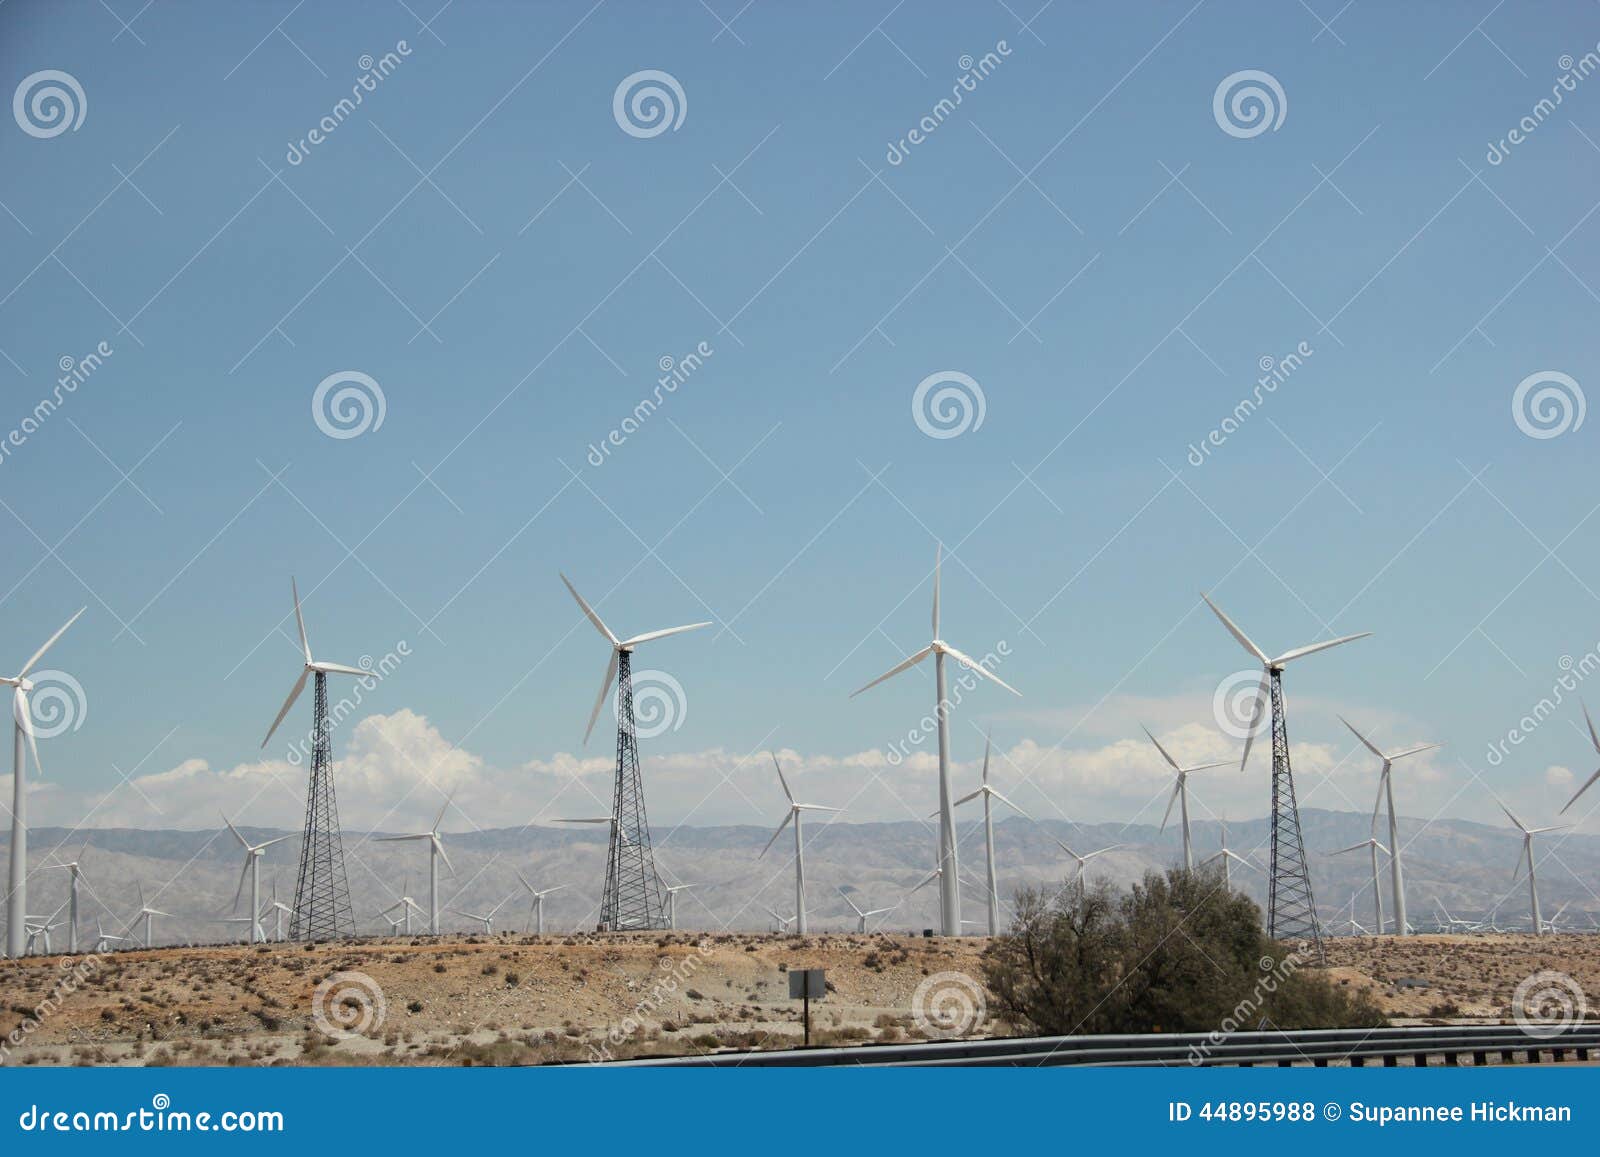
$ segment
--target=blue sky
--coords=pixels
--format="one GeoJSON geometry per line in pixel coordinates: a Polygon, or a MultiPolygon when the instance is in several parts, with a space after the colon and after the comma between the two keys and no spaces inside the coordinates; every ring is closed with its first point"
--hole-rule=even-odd
{"type": "MultiPolygon", "coordinates": [[[[1099,820],[1145,808],[1162,781],[1136,728],[1142,718],[1197,756],[1238,750],[1213,721],[1213,691],[1247,659],[1198,601],[1206,589],[1270,651],[1362,629],[1376,636],[1291,669],[1291,735],[1317,806],[1366,806],[1373,770],[1333,714],[1357,715],[1388,742],[1446,741],[1407,788],[1403,811],[1494,819],[1493,789],[1544,821],[1596,763],[1572,700],[1497,767],[1484,756],[1600,638],[1592,424],[1534,439],[1512,417],[1517,383],[1550,370],[1593,388],[1600,79],[1584,78],[1496,165],[1485,156],[1600,38],[1590,6],[1303,4],[1007,5],[550,4],[138,5],[10,2],[0,12],[0,67],[9,93],[41,69],[69,72],[85,96],[82,124],[52,137],[0,130],[0,428],[15,428],[53,388],[59,361],[109,344],[103,366],[0,463],[4,651],[17,663],[79,604],[90,610],[49,659],[85,688],[76,728],[46,744],[45,817],[189,827],[266,766],[256,746],[297,670],[287,580],[298,577],[317,654],[341,662],[411,651],[338,734],[335,753],[367,768],[341,802],[370,821],[433,810],[439,784],[478,785],[471,823],[519,822],[605,783],[605,733],[574,763],[606,654],[556,578],[564,569],[621,634],[709,618],[718,626],[638,654],[684,688],[677,727],[646,743],[656,819],[756,820],[778,797],[752,750],[777,745],[821,785],[873,783],[855,818],[905,818],[933,797],[928,775],[872,762],[931,706],[931,677],[919,671],[851,702],[847,693],[925,643],[934,542],[946,543],[944,635],[975,656],[1007,643],[1002,673],[1026,698],[975,690],[956,721],[956,757],[970,766],[990,723],[1009,767],[1061,813],[1099,820]],[[332,439],[312,419],[316,385],[341,370],[370,375],[385,398],[382,426],[332,439]],[[917,383],[945,370],[970,375],[985,399],[982,426],[934,439],[912,419],[917,383]],[[1225,132],[1212,110],[1218,84],[1243,69],[1269,73],[1283,93],[1281,124],[1253,136],[1225,132]],[[638,137],[612,114],[618,84],[641,69],[670,73],[684,94],[677,128],[638,137]],[[704,344],[704,364],[597,468],[586,457],[654,389],[660,363],[704,344]],[[1256,385],[1260,362],[1302,347],[1304,363],[1198,467],[1188,456],[1256,385]],[[297,165],[286,156],[386,51],[400,63],[297,165]],[[986,52],[999,62],[898,165],[886,155],[986,52]]],[[[1267,766],[1217,786],[1217,806],[1259,815],[1267,766]]],[[[261,814],[295,813],[287,788],[261,814]]]]}

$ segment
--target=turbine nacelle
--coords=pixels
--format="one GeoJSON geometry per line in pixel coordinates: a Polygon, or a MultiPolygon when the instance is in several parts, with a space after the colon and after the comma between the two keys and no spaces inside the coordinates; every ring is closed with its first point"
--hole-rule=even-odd
{"type": "Polygon", "coordinates": [[[264,749],[302,692],[306,682],[312,675],[343,674],[363,678],[370,678],[374,675],[373,671],[314,659],[309,644],[299,599],[296,581],[291,577],[291,585],[295,614],[303,657],[302,670],[260,746],[264,749]]]}

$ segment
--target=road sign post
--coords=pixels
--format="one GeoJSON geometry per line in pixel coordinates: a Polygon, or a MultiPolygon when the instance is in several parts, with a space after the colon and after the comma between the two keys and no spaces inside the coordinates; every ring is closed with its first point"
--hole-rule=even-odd
{"type": "Polygon", "coordinates": [[[790,998],[803,1000],[804,1046],[809,1047],[811,1043],[811,1030],[810,1003],[812,998],[821,999],[826,995],[826,969],[790,969],[788,973],[790,998]]]}

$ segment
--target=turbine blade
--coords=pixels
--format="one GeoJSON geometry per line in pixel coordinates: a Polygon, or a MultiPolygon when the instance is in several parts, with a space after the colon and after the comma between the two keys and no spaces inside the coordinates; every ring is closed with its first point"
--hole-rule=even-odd
{"type": "Polygon", "coordinates": [[[1160,753],[1169,765],[1175,770],[1182,770],[1179,765],[1171,755],[1147,727],[1141,727],[1160,753]]]}
{"type": "Polygon", "coordinates": [[[1018,697],[1022,697],[1021,693],[967,655],[953,647],[946,645],[944,649],[946,653],[963,665],[981,676],[990,680],[1018,697]]]}
{"type": "MultiPolygon", "coordinates": [[[[967,802],[985,794],[985,788],[980,788],[956,800],[951,806],[958,807],[967,802]]],[[[929,815],[938,815],[937,811],[929,815]]]]}
{"type": "Polygon", "coordinates": [[[852,698],[898,674],[926,658],[933,650],[931,645],[921,650],[862,687],[851,693],[852,698]]]}
{"type": "Polygon", "coordinates": [[[770,753],[782,787],[785,795],[791,804],[794,804],[794,798],[788,786],[775,753],[770,753]]]}
{"type": "Polygon", "coordinates": [[[1398,759],[1425,751],[1441,747],[1442,745],[1438,743],[1426,743],[1413,746],[1402,750],[1388,757],[1391,762],[1398,759]]]}
{"type": "Polygon", "coordinates": [[[296,619],[305,662],[308,665],[312,663],[312,655],[302,614],[300,601],[295,580],[292,575],[291,584],[296,619]]]}
{"type": "Polygon", "coordinates": [[[30,658],[19,673],[19,678],[27,675],[38,661],[59,639],[66,631],[85,612],[86,608],[82,608],[67,620],[30,658]]]}
{"type": "Polygon", "coordinates": [[[238,905],[242,894],[242,890],[248,877],[250,866],[251,856],[247,854],[241,871],[235,896],[233,902],[232,910],[237,911],[238,905]]]}
{"type": "Polygon", "coordinates": [[[787,827],[794,817],[793,811],[790,811],[785,817],[762,850],[758,858],[762,858],[787,827]]]}
{"type": "Polygon", "coordinates": [[[844,892],[842,888],[838,888],[839,894],[845,899],[847,903],[858,916],[863,916],[868,915],[855,905],[849,894],[844,892]]]}
{"type": "Polygon", "coordinates": [[[18,685],[15,690],[13,700],[14,719],[26,737],[31,751],[35,771],[42,775],[42,763],[40,759],[31,716],[31,708],[25,691],[18,685]]]}
{"type": "Polygon", "coordinates": [[[327,662],[316,662],[313,669],[326,673],[342,674],[365,678],[375,676],[373,671],[351,666],[327,662]]]}
{"type": "Polygon", "coordinates": [[[243,836],[228,819],[224,813],[220,813],[227,827],[234,835],[241,846],[248,850],[250,846],[243,836]]]}
{"type": "Polygon", "coordinates": [[[1526,827],[1509,809],[1504,803],[1497,800],[1503,811],[1518,829],[1525,835],[1529,834],[1526,827]]]}
{"type": "Polygon", "coordinates": [[[1031,815],[997,790],[990,789],[991,794],[996,798],[1025,818],[1031,820],[1031,815]]]}
{"type": "Polygon", "coordinates": [[[1600,768],[1598,768],[1583,784],[1568,801],[1559,814],[1564,814],[1590,786],[1600,779],[1600,768]]]}
{"type": "Polygon", "coordinates": [[[1240,765],[1241,773],[1245,770],[1250,752],[1265,704],[1270,700],[1270,687],[1271,673],[1270,668],[1264,668],[1261,682],[1253,705],[1251,719],[1247,729],[1240,765]]]}
{"type": "Polygon", "coordinates": [[[1375,745],[1340,714],[1340,720],[1368,750],[1386,763],[1391,760],[1375,745]]]}
{"type": "Polygon", "coordinates": [[[1170,796],[1159,830],[1164,831],[1171,814],[1172,810],[1178,799],[1181,791],[1181,786],[1176,784],[1170,796]]]}
{"type": "Polygon", "coordinates": [[[597,697],[588,722],[584,737],[585,745],[589,739],[617,672],[618,666],[618,651],[614,648],[611,653],[602,686],[597,697]]]}
{"type": "Polygon", "coordinates": [[[431,836],[433,845],[437,850],[440,857],[452,876],[456,874],[442,843],[438,836],[435,834],[431,836]]]}
{"type": "Polygon", "coordinates": [[[623,641],[621,645],[625,647],[634,647],[649,642],[713,625],[711,621],[704,621],[675,627],[642,634],[623,641]]]}
{"type": "Polygon", "coordinates": [[[907,895],[917,892],[930,883],[937,879],[941,874],[939,870],[935,870],[926,877],[909,891],[907,895]]]}
{"type": "Polygon", "coordinates": [[[1586,722],[1591,740],[1597,751],[1600,751],[1600,733],[1597,733],[1593,720],[1591,719],[1587,710],[1586,704],[1583,704],[1583,709],[1586,722]]]}
{"type": "Polygon", "coordinates": [[[1218,618],[1238,642],[1251,654],[1265,665],[1269,663],[1267,655],[1246,636],[1242,631],[1203,591],[1202,598],[1218,618]]]}
{"type": "Polygon", "coordinates": [[[263,740],[260,746],[264,749],[303,689],[310,671],[303,668],[301,673],[263,740]]]}
{"type": "Polygon", "coordinates": [[[1199,764],[1180,769],[1186,774],[1231,765],[1231,760],[1199,764]]]}
{"type": "Polygon", "coordinates": [[[1304,646],[1287,652],[1271,661],[1273,666],[1281,666],[1295,659],[1315,653],[1352,641],[1371,636],[1372,632],[1362,632],[1355,634],[1349,635],[1304,646]]]}
{"type": "Polygon", "coordinates": [[[986,730],[986,739],[984,757],[982,768],[981,783],[987,787],[989,769],[991,746],[992,748],[992,737],[986,730]]]}
{"type": "Polygon", "coordinates": [[[1337,855],[1359,850],[1364,850],[1372,846],[1371,842],[1363,842],[1358,844],[1325,853],[1328,856],[1337,855]]]}
{"type": "Polygon", "coordinates": [[[588,619],[613,647],[618,646],[620,641],[601,620],[597,614],[576,590],[573,585],[564,574],[560,574],[561,579],[588,619]]]}
{"type": "Polygon", "coordinates": [[[942,560],[942,542],[936,548],[936,562],[933,580],[933,595],[931,620],[932,632],[932,638],[936,639],[940,638],[940,579],[942,560]]]}

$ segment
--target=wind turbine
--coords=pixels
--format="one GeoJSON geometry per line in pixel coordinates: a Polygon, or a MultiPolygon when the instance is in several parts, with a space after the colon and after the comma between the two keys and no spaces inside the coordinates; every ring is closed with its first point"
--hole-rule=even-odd
{"type": "MultiPolygon", "coordinates": [[[[1546,922],[1546,926],[1551,934],[1559,934],[1561,930],[1559,926],[1559,922],[1566,910],[1570,906],[1571,900],[1563,903],[1556,913],[1546,922]]],[[[48,936],[46,942],[46,952],[49,953],[48,936]]]]}
{"type": "Polygon", "coordinates": [[[773,909],[767,906],[763,906],[776,923],[776,930],[779,935],[786,935],[791,924],[795,923],[795,917],[785,917],[781,916],[773,909]]]}
{"type": "Polygon", "coordinates": [[[1059,840],[1054,840],[1058,847],[1076,862],[1078,873],[1077,877],[1078,889],[1080,897],[1086,893],[1086,869],[1088,861],[1096,857],[1121,848],[1122,844],[1116,844],[1081,855],[1059,840]]]}
{"type": "Polygon", "coordinates": [[[1258,870],[1257,866],[1247,859],[1231,851],[1227,845],[1227,828],[1225,820],[1220,823],[1221,847],[1219,851],[1201,861],[1200,866],[1205,867],[1220,861],[1222,865],[1225,888],[1231,892],[1231,863],[1236,862],[1253,871],[1258,870]]]}
{"type": "Polygon", "coordinates": [[[762,850],[758,858],[762,858],[792,821],[794,828],[796,877],[795,882],[797,933],[805,936],[809,931],[806,906],[802,824],[802,816],[805,811],[838,812],[839,808],[796,802],[788,786],[775,753],[770,753],[785,795],[790,803],[785,817],[762,850]]]}
{"type": "Polygon", "coordinates": [[[266,849],[290,838],[286,835],[255,845],[250,844],[226,816],[222,814],[225,824],[244,850],[244,859],[233,905],[236,912],[247,876],[250,882],[251,890],[249,943],[265,942],[266,935],[259,921],[262,908],[259,884],[259,876],[261,859],[266,849]]]}
{"type": "MultiPolygon", "coordinates": [[[[1564,814],[1590,786],[1600,779],[1600,767],[1584,782],[1564,806],[1559,814],[1564,814]]],[[[1584,703],[1583,709],[1590,739],[1596,751],[1600,753],[1600,733],[1598,733],[1584,703]]]]}
{"type": "Polygon", "coordinates": [[[453,797],[447,797],[432,827],[426,832],[378,838],[380,842],[395,842],[415,840],[429,840],[429,862],[430,899],[429,930],[431,935],[438,935],[439,929],[438,918],[440,910],[438,891],[438,861],[442,858],[451,875],[455,874],[444,848],[439,831],[439,827],[453,797]]]}
{"type": "Polygon", "coordinates": [[[307,810],[291,933],[297,939],[336,938],[354,933],[354,918],[351,910],[331,764],[326,683],[327,674],[343,674],[365,679],[372,678],[372,671],[314,659],[308,640],[295,580],[291,578],[292,597],[303,657],[303,668],[262,742],[263,750],[305,687],[308,678],[314,676],[312,748],[307,810]]]}
{"type": "Polygon", "coordinates": [[[50,935],[51,931],[61,926],[62,922],[56,919],[67,906],[65,903],[48,917],[40,918],[30,918],[26,925],[27,936],[25,950],[30,955],[38,942],[42,941],[43,953],[48,956],[52,951],[50,935]]]}
{"type": "Polygon", "coordinates": [[[840,888],[839,893],[846,901],[858,919],[858,934],[866,934],[868,919],[874,916],[883,915],[894,911],[897,906],[868,910],[861,910],[851,897],[851,896],[840,888]]]}
{"type": "Polygon", "coordinates": [[[614,679],[617,683],[616,712],[618,723],[617,760],[612,810],[615,821],[608,851],[607,874],[602,896],[600,926],[610,929],[660,927],[665,918],[659,888],[659,877],[655,871],[638,757],[631,673],[631,655],[639,645],[711,625],[704,621],[618,639],[562,573],[562,581],[593,626],[608,641],[611,651],[602,685],[589,718],[583,742],[588,740],[614,679]]]}
{"type": "Polygon", "coordinates": [[[1522,853],[1513,876],[1513,885],[1520,879],[1525,865],[1528,878],[1533,931],[1535,935],[1544,935],[1545,925],[1541,917],[1541,910],[1537,888],[1533,850],[1533,836],[1568,828],[1573,825],[1557,825],[1529,829],[1503,803],[1499,805],[1522,835],[1523,843],[1522,853]]]}
{"type": "Polygon", "coordinates": [[[1239,768],[1244,771],[1265,701],[1270,699],[1272,732],[1271,833],[1268,933],[1274,940],[1303,935],[1318,943],[1319,958],[1321,951],[1317,917],[1295,795],[1282,690],[1282,671],[1289,662],[1370,635],[1365,632],[1309,644],[1269,658],[1221,609],[1203,594],[1203,599],[1233,637],[1262,667],[1262,677],[1254,701],[1239,768]]]}
{"type": "Polygon", "coordinates": [[[1340,715],[1341,720],[1366,748],[1382,761],[1378,800],[1375,804],[1373,819],[1375,824],[1379,808],[1387,802],[1391,877],[1396,933],[1402,936],[1409,934],[1406,913],[1401,848],[1398,836],[1396,812],[1393,799],[1391,764],[1396,760],[1438,747],[1435,743],[1417,745],[1390,753],[1381,750],[1340,715]]]}
{"type": "Polygon", "coordinates": [[[403,935],[412,936],[412,913],[419,916],[423,914],[421,907],[408,895],[404,895],[395,904],[379,912],[384,918],[390,920],[392,926],[397,927],[403,925],[403,935]],[[401,916],[397,918],[389,916],[397,909],[401,909],[401,916]]]}
{"type": "Polygon", "coordinates": [[[567,886],[563,884],[542,890],[535,889],[518,871],[516,876],[532,898],[531,904],[530,915],[534,923],[534,934],[542,936],[544,932],[544,918],[543,905],[544,897],[567,886]]]}
{"type": "Polygon", "coordinates": [[[79,885],[85,878],[80,861],[89,846],[86,842],[83,849],[78,853],[79,859],[68,862],[44,865],[69,871],[69,887],[68,950],[69,954],[76,954],[78,950],[79,885]]]}
{"type": "Polygon", "coordinates": [[[1389,855],[1388,849],[1373,835],[1366,840],[1354,845],[1327,853],[1329,856],[1344,854],[1364,849],[1369,850],[1371,861],[1372,885],[1374,895],[1376,928],[1378,936],[1383,933],[1384,921],[1382,894],[1380,883],[1378,855],[1380,851],[1389,855]]]}
{"type": "Polygon", "coordinates": [[[142,883],[136,881],[140,906],[138,910],[129,922],[126,930],[130,930],[142,918],[144,922],[144,946],[147,950],[153,946],[153,918],[157,916],[171,918],[171,914],[153,908],[146,902],[142,888],[142,883]]]}
{"type": "Polygon", "coordinates": [[[663,889],[666,896],[667,928],[676,930],[676,896],[678,892],[688,890],[699,886],[691,883],[667,886],[663,889]]]}
{"type": "Polygon", "coordinates": [[[980,788],[955,801],[953,807],[958,807],[979,797],[983,798],[987,881],[987,900],[988,934],[992,937],[998,935],[999,919],[999,909],[994,851],[994,834],[992,814],[992,802],[998,800],[1031,821],[1031,816],[989,784],[990,738],[987,734],[980,788]]]}
{"type": "Polygon", "coordinates": [[[1232,761],[1222,761],[1182,767],[1148,729],[1142,728],[1175,774],[1175,784],[1160,827],[1163,832],[1170,817],[1174,801],[1179,804],[1185,869],[1192,871],[1194,867],[1187,793],[1187,778],[1190,773],[1223,766],[1232,761]]]}
{"type": "Polygon", "coordinates": [[[484,935],[493,936],[493,924],[495,915],[516,893],[512,893],[484,914],[478,914],[454,908],[447,909],[463,917],[482,923],[484,935]]]}
{"type": "Polygon", "coordinates": [[[274,939],[281,942],[284,938],[283,927],[283,920],[286,915],[292,917],[294,909],[290,906],[279,901],[277,895],[277,882],[274,878],[271,895],[271,899],[262,913],[271,912],[275,922],[274,939]]]}
{"type": "Polygon", "coordinates": [[[1021,693],[982,666],[978,662],[940,639],[940,571],[942,560],[942,544],[936,549],[936,564],[933,578],[932,641],[924,648],[851,694],[852,698],[921,662],[930,655],[934,656],[939,768],[939,864],[951,870],[940,874],[940,908],[942,931],[946,936],[960,936],[961,929],[958,858],[950,784],[948,719],[950,708],[946,686],[945,659],[947,655],[982,678],[987,679],[1020,697],[1021,693]]]}
{"type": "Polygon", "coordinates": [[[96,924],[96,934],[94,951],[98,953],[105,951],[108,945],[114,943],[124,943],[128,942],[128,937],[116,935],[105,932],[98,918],[96,924]]]}
{"type": "Polygon", "coordinates": [[[10,843],[7,942],[7,956],[22,956],[26,949],[26,881],[27,869],[26,768],[24,741],[31,750],[35,770],[42,773],[28,696],[35,686],[28,676],[39,660],[87,609],[82,607],[34,653],[15,677],[0,677],[0,686],[12,686],[14,727],[12,828],[10,843]]]}

